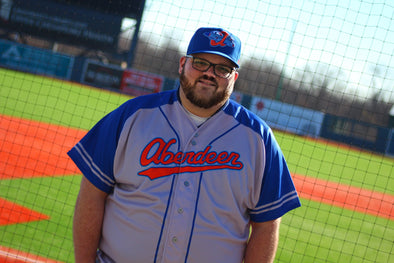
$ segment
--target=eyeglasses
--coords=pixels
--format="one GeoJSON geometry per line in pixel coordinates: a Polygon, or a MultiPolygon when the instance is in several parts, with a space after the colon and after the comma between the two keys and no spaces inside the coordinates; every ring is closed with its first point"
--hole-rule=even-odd
{"type": "Polygon", "coordinates": [[[225,78],[225,79],[229,78],[232,73],[232,72],[236,70],[236,68],[220,64],[214,64],[204,59],[188,55],[185,57],[190,58],[192,58],[192,67],[197,70],[202,72],[206,72],[212,65],[214,72],[215,75],[221,78],[225,78]]]}

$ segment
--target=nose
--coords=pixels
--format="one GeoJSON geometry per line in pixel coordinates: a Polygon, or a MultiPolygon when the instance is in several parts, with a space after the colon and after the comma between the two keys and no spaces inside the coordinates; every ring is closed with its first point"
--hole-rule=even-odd
{"type": "Polygon", "coordinates": [[[210,65],[208,69],[205,71],[203,72],[206,74],[213,77],[217,77],[216,76],[214,68],[214,65],[210,65]]]}

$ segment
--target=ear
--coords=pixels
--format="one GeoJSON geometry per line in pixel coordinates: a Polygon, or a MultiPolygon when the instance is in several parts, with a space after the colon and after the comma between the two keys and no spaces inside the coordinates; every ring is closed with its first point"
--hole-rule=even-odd
{"type": "Polygon", "coordinates": [[[238,79],[239,75],[239,72],[237,71],[235,71],[234,82],[238,79]]]}
{"type": "Polygon", "coordinates": [[[178,72],[180,75],[185,65],[187,58],[184,56],[183,55],[180,59],[179,64],[178,72]]]}

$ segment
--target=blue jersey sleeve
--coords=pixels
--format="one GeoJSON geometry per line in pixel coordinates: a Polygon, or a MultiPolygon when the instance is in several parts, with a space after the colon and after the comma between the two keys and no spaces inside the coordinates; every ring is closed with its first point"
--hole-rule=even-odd
{"type": "Polygon", "coordinates": [[[283,154],[270,128],[263,137],[266,154],[266,163],[262,182],[260,198],[256,207],[250,212],[251,220],[257,222],[262,222],[276,219],[282,216],[289,211],[298,207],[301,206],[299,198],[295,188],[286,162],[283,154]]]}
{"type": "Polygon", "coordinates": [[[114,159],[119,139],[125,123],[128,119],[140,109],[157,107],[166,103],[173,103],[177,98],[176,91],[168,91],[144,96],[140,96],[129,100],[103,118],[88,132],[86,136],[67,153],[88,180],[101,190],[108,193],[112,192],[115,182],[113,169],[114,165],[114,159]]]}
{"type": "Polygon", "coordinates": [[[113,171],[113,165],[115,153],[118,144],[118,140],[124,123],[124,111],[125,105],[123,105],[107,115],[96,124],[68,153],[70,157],[88,180],[98,188],[105,192],[110,193],[115,183],[113,171]]]}

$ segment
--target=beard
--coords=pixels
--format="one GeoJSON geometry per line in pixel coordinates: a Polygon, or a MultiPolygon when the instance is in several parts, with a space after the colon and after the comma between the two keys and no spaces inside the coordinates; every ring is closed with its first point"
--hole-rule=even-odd
{"type": "Polygon", "coordinates": [[[222,91],[218,92],[218,84],[216,80],[205,75],[199,78],[193,83],[187,79],[183,69],[180,75],[180,85],[186,97],[190,102],[196,106],[201,108],[208,109],[221,103],[223,103],[229,99],[231,94],[231,89],[227,88],[222,91]],[[200,79],[205,79],[210,80],[214,82],[216,87],[215,92],[212,96],[208,97],[204,97],[200,96],[196,93],[197,84],[200,79]]]}

